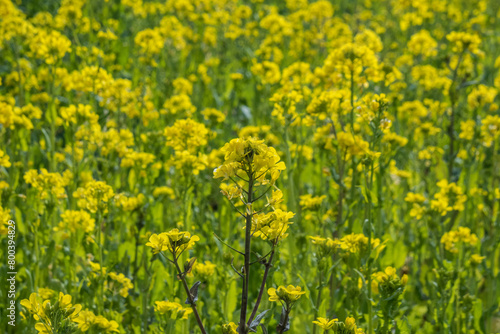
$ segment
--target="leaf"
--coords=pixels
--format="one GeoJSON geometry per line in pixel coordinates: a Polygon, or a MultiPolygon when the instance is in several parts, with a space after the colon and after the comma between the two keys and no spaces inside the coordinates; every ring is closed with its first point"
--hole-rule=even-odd
{"type": "Polygon", "coordinates": [[[359,270],[355,269],[353,269],[360,277],[363,283],[363,285],[366,285],[365,277],[364,276],[359,270]]]}
{"type": "Polygon", "coordinates": [[[365,219],[363,225],[363,233],[366,237],[367,236],[371,235],[372,229],[372,225],[368,219],[365,219]]]}
{"type": "MultiPolygon", "coordinates": [[[[199,287],[201,284],[201,283],[202,282],[198,281],[194,283],[189,292],[193,300],[193,303],[196,303],[198,299],[198,295],[199,287]]],[[[185,304],[186,304],[190,305],[191,303],[188,296],[185,302],[185,304]]]]}
{"type": "Polygon", "coordinates": [[[377,193],[373,190],[372,189],[369,193],[371,201],[372,201],[373,205],[378,205],[378,198],[377,193]]]}
{"type": "Polygon", "coordinates": [[[237,305],[237,288],[236,281],[233,280],[230,285],[229,288],[227,295],[225,297],[225,308],[224,312],[227,318],[232,318],[232,317],[237,305]]]}
{"type": "Polygon", "coordinates": [[[260,324],[260,326],[262,330],[263,334],[268,334],[268,332],[266,328],[263,324],[260,324]]]}
{"type": "Polygon", "coordinates": [[[307,281],[299,274],[297,274],[298,277],[302,283],[304,287],[304,291],[306,292],[305,295],[306,298],[310,299],[310,292],[308,288],[307,281]]]}
{"type": "Polygon", "coordinates": [[[410,334],[411,332],[411,326],[407,317],[405,316],[403,316],[401,320],[398,322],[396,322],[396,329],[395,333],[398,334],[410,334]]]}
{"type": "Polygon", "coordinates": [[[405,290],[402,288],[398,288],[392,295],[382,300],[387,301],[389,301],[399,297],[399,295],[405,290]]]}
{"type": "Polygon", "coordinates": [[[248,119],[250,119],[252,118],[252,114],[251,110],[248,106],[244,105],[242,105],[241,107],[240,105],[240,110],[244,116],[248,119]]]}
{"type": "Polygon", "coordinates": [[[289,330],[290,328],[290,318],[286,308],[285,305],[283,305],[279,324],[277,330],[278,328],[278,333],[283,333],[289,330]],[[286,319],[286,324],[284,324],[284,323],[286,319]]]}
{"type": "Polygon", "coordinates": [[[369,202],[367,194],[366,187],[362,186],[356,186],[361,189],[361,192],[364,198],[366,203],[368,203],[369,202]]]}
{"type": "Polygon", "coordinates": [[[477,330],[478,333],[483,334],[483,332],[481,328],[481,316],[483,313],[483,308],[482,301],[481,299],[477,299],[474,304],[474,311],[473,309],[474,317],[474,329],[477,330]]]}
{"type": "Polygon", "coordinates": [[[44,256],[43,257],[42,262],[41,264],[42,268],[46,268],[51,262],[53,260],[55,247],[55,241],[53,240],[49,245],[44,256]]]}
{"type": "Polygon", "coordinates": [[[136,174],[134,169],[131,169],[129,173],[128,178],[129,187],[130,191],[133,191],[135,188],[137,180],[136,174]]]}
{"type": "Polygon", "coordinates": [[[250,329],[252,332],[256,332],[257,325],[258,327],[260,323],[263,318],[269,310],[270,309],[266,310],[257,315],[253,321],[252,321],[250,325],[250,329]]]}

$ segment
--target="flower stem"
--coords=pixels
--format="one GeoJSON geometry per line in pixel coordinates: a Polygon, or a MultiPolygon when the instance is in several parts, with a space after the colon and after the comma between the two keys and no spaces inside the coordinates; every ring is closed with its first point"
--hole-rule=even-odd
{"type": "Polygon", "coordinates": [[[272,262],[275,251],[274,249],[274,245],[273,244],[273,248],[270,254],[270,259],[266,262],[265,266],[265,270],[262,281],[260,289],[256,303],[254,307],[251,315],[246,325],[250,325],[256,315],[257,312],[264,292],[267,278],[269,271],[272,266],[272,262]]]}
{"type": "Polygon", "coordinates": [[[207,333],[204,327],[192,295],[191,294],[190,290],[183,272],[179,266],[178,262],[178,258],[177,258],[174,253],[173,261],[176,268],[178,272],[178,274],[181,279],[184,288],[188,296],[188,298],[189,302],[194,314],[198,325],[202,333],[202,334],[206,334],[207,333]]]}
{"type": "Polygon", "coordinates": [[[241,306],[239,328],[239,334],[245,334],[248,332],[246,323],[246,319],[248,300],[249,273],[250,269],[251,243],[251,232],[253,211],[252,207],[253,195],[253,190],[254,176],[250,166],[248,173],[249,187],[248,186],[247,204],[246,221],[245,238],[244,263],[243,281],[242,292],[241,306]]]}

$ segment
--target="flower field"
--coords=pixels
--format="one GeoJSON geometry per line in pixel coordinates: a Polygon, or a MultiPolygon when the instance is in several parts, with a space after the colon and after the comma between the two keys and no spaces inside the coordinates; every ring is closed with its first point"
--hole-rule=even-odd
{"type": "Polygon", "coordinates": [[[0,332],[9,334],[196,333],[471,334],[500,334],[500,2],[496,0],[67,0],[0,0],[0,274],[0,332]]]}

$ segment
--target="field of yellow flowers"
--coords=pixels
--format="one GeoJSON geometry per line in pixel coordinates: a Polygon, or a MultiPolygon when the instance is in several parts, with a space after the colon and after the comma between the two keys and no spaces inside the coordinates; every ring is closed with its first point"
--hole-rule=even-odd
{"type": "Polygon", "coordinates": [[[0,0],[0,274],[0,332],[8,334],[187,333],[438,334],[500,334],[500,0],[0,0]]]}

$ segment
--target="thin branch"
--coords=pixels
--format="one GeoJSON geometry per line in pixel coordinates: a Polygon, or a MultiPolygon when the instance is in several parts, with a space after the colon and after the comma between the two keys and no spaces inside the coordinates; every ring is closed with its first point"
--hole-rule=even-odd
{"type": "Polygon", "coordinates": [[[167,260],[173,264],[175,264],[175,262],[164,255],[163,252],[159,252],[159,254],[160,254],[167,260]]]}
{"type": "MultiPolygon", "coordinates": [[[[247,206],[248,205],[240,196],[239,198],[243,205],[247,206]]],[[[244,217],[246,218],[246,214],[244,217]]]]}
{"type": "Polygon", "coordinates": [[[225,242],[218,236],[213,232],[213,234],[219,241],[232,250],[244,256],[245,254],[242,252],[234,248],[225,242]]]}
{"type": "Polygon", "coordinates": [[[245,216],[235,205],[232,201],[225,196],[223,196],[227,198],[229,202],[233,207],[242,217],[246,218],[246,214],[245,216]]]}
{"type": "Polygon", "coordinates": [[[247,194],[249,193],[242,187],[238,184],[238,182],[231,177],[228,178],[232,181],[233,181],[238,188],[247,194]]]}
{"type": "Polygon", "coordinates": [[[257,201],[265,195],[270,189],[274,187],[274,185],[272,185],[268,187],[265,192],[253,200],[253,202],[256,202],[257,201]]]}
{"type": "Polygon", "coordinates": [[[267,173],[271,168],[268,168],[268,169],[257,177],[254,179],[258,179],[267,173]]]}
{"type": "Polygon", "coordinates": [[[261,257],[254,261],[250,263],[250,265],[254,264],[258,262],[260,262],[269,256],[273,250],[269,251],[266,255],[261,257]]]}
{"type": "Polygon", "coordinates": [[[250,325],[252,322],[257,313],[265,288],[267,277],[269,273],[269,271],[272,266],[272,262],[275,250],[275,245],[277,244],[273,244],[273,247],[271,251],[269,260],[265,263],[265,270],[262,281],[258,297],[253,309],[250,317],[246,325],[250,325]]]}
{"type": "Polygon", "coordinates": [[[260,213],[264,211],[267,207],[266,205],[265,207],[264,207],[261,209],[252,213],[252,216],[260,213]]]}
{"type": "Polygon", "coordinates": [[[248,183],[249,181],[245,179],[237,174],[234,175],[236,176],[242,180],[248,183]]]}
{"type": "Polygon", "coordinates": [[[237,274],[242,278],[243,278],[243,275],[235,268],[233,263],[234,261],[234,256],[231,261],[231,266],[232,268],[236,273],[237,274]]]}
{"type": "Polygon", "coordinates": [[[183,284],[183,286],[188,296],[188,300],[195,316],[198,325],[202,333],[202,334],[206,334],[207,333],[204,327],[192,295],[191,294],[189,287],[185,278],[182,274],[182,270],[180,268],[178,264],[177,258],[175,256],[175,252],[173,255],[175,260],[174,264],[178,272],[180,277],[183,284]]]}

